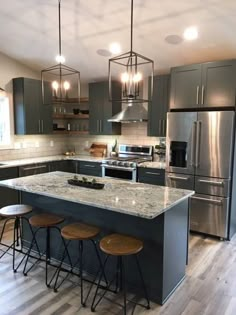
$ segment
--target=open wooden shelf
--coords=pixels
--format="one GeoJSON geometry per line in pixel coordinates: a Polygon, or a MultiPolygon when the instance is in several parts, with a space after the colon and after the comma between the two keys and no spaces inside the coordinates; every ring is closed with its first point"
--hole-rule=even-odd
{"type": "Polygon", "coordinates": [[[74,114],[54,114],[53,117],[53,119],[89,119],[89,115],[87,114],[76,114],[78,115],[74,114]]]}
{"type": "Polygon", "coordinates": [[[74,104],[72,103],[76,104],[77,102],[77,104],[82,103],[87,103],[88,101],[88,97],[81,97],[79,101],[79,103],[77,98],[68,98],[63,100],[63,102],[56,100],[58,99],[53,98],[52,100],[53,104],[57,105],[58,104],[70,104],[68,103],[74,104]]]}
{"type": "Polygon", "coordinates": [[[89,133],[89,131],[75,131],[69,130],[71,131],[65,130],[55,130],[54,129],[53,134],[60,134],[75,135],[88,135],[89,133]]]}

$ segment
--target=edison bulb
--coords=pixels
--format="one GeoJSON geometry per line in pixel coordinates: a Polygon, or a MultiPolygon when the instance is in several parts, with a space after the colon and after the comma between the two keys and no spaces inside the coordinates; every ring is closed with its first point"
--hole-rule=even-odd
{"type": "Polygon", "coordinates": [[[129,74],[127,72],[123,72],[125,73],[122,73],[121,77],[121,81],[124,83],[127,83],[129,80],[129,74]]]}
{"type": "Polygon", "coordinates": [[[59,86],[58,82],[57,81],[53,81],[52,84],[52,88],[55,90],[57,90],[59,86]]]}
{"type": "Polygon", "coordinates": [[[137,83],[136,82],[138,83],[139,82],[142,80],[142,74],[140,72],[136,73],[133,77],[133,82],[137,83]]]}
{"type": "Polygon", "coordinates": [[[65,81],[63,85],[65,90],[68,90],[70,87],[70,83],[67,81],[65,81]]]}

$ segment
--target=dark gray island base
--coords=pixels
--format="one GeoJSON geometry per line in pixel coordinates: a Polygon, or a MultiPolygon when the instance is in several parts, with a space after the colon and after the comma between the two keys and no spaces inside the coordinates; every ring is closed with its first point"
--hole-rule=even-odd
{"type": "MultiPolygon", "coordinates": [[[[139,257],[150,299],[156,303],[163,304],[185,277],[185,271],[188,240],[188,197],[175,204],[169,210],[162,213],[153,219],[149,219],[112,211],[108,211],[99,207],[91,206],[44,195],[21,191],[21,202],[35,207],[35,213],[44,211],[63,216],[65,219],[62,226],[72,222],[81,221],[98,226],[102,231],[101,236],[114,232],[121,233],[137,237],[144,241],[144,248],[139,257]]],[[[135,265],[135,260],[131,257],[126,257],[127,269],[127,279],[130,292],[138,293],[143,297],[143,293],[140,288],[139,279],[135,265]]],[[[96,274],[98,265],[90,242],[87,242],[84,247],[84,266],[88,274],[96,274]]],[[[52,232],[52,238],[51,255],[57,259],[61,256],[63,249],[58,233],[52,232]]],[[[78,256],[78,244],[72,242],[69,249],[74,261],[78,256]]],[[[109,278],[111,277],[114,270],[112,264],[116,262],[111,259],[106,269],[109,278]]],[[[28,230],[24,228],[24,238],[27,242],[31,240],[31,236],[28,230]]],[[[40,246],[44,246],[44,234],[38,234],[40,246]]]]}

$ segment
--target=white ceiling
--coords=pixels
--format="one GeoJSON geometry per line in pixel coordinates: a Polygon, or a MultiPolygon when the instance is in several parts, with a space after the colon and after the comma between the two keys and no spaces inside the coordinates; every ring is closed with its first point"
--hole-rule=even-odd
{"type": "MultiPolygon", "coordinates": [[[[177,1],[169,0],[134,0],[134,50],[154,60],[156,73],[167,72],[173,66],[198,62],[231,58],[236,58],[236,0],[181,0],[177,1]],[[184,41],[177,45],[168,44],[164,39],[169,35],[177,35],[182,36],[185,27],[196,25],[199,29],[199,38],[193,42],[184,41]]],[[[62,53],[66,58],[66,65],[73,67],[80,71],[82,82],[94,80],[107,77],[108,58],[97,54],[97,49],[108,49],[110,42],[119,41],[122,47],[122,53],[130,50],[130,0],[61,0],[62,38],[62,53]]],[[[44,68],[55,64],[55,57],[58,53],[58,0],[7,0],[0,7],[0,51],[39,71],[44,68]]]]}

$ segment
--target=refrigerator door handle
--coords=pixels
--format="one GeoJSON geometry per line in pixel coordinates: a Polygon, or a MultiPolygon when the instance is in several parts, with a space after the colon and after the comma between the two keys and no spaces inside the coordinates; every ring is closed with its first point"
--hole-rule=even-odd
{"type": "Polygon", "coordinates": [[[191,151],[190,166],[191,166],[195,167],[196,165],[194,158],[195,145],[196,137],[196,129],[197,123],[195,120],[192,127],[192,132],[191,147],[191,151]]]}
{"type": "Polygon", "coordinates": [[[200,149],[200,141],[201,125],[201,121],[197,121],[196,130],[197,128],[196,137],[196,150],[195,154],[196,152],[195,159],[195,166],[197,169],[200,165],[199,159],[200,149]]]}
{"type": "Polygon", "coordinates": [[[222,181],[215,182],[217,181],[215,181],[201,180],[202,179],[198,180],[199,182],[204,183],[215,185],[223,186],[224,184],[224,182],[222,181]]]}
{"type": "Polygon", "coordinates": [[[187,181],[189,178],[187,177],[182,177],[178,176],[168,175],[168,178],[172,179],[183,180],[187,181]]]}
{"type": "Polygon", "coordinates": [[[208,202],[217,204],[222,205],[223,201],[222,203],[222,200],[211,199],[209,198],[197,197],[193,196],[195,197],[189,197],[193,200],[199,200],[204,202],[208,202]]]}

